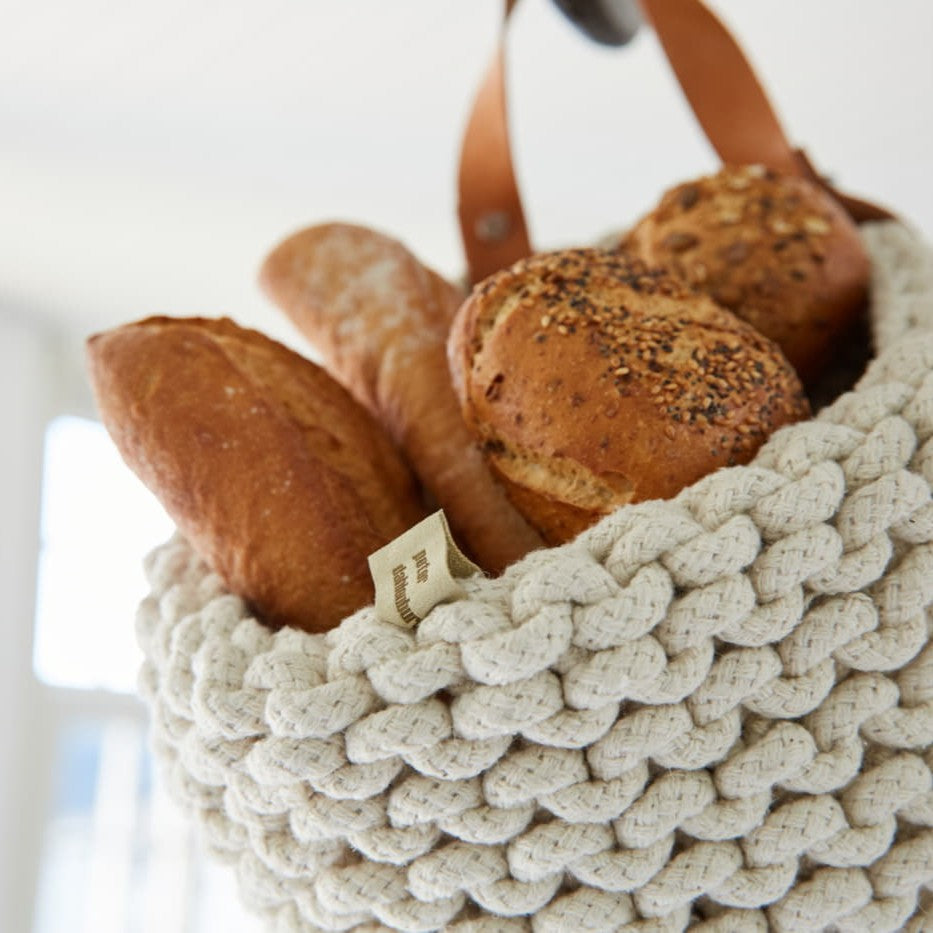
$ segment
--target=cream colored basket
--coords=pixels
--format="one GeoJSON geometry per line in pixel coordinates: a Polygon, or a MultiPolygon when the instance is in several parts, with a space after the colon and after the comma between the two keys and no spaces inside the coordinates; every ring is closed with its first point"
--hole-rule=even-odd
{"type": "Polygon", "coordinates": [[[147,655],[140,682],[152,712],[156,747],[172,787],[190,810],[214,853],[235,866],[245,900],[278,930],[684,930],[921,930],[933,871],[933,612],[933,255],[907,228],[889,221],[862,227],[873,262],[873,322],[878,354],[856,387],[812,420],[778,431],[750,465],[718,471],[671,500],[623,508],[567,546],[534,553],[496,580],[471,579],[466,599],[436,607],[413,633],[379,621],[365,608],[325,636],[264,629],[178,537],[151,555],[147,566],[152,592],[140,609],[137,632],[147,655]]]}

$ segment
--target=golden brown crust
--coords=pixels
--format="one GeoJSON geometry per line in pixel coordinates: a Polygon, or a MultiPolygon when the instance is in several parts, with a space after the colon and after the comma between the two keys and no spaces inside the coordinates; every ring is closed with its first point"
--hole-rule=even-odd
{"type": "Polygon", "coordinates": [[[233,321],[155,317],[92,337],[86,345],[90,374],[102,419],[125,460],[157,497],[201,556],[272,626],[287,624],[314,631],[325,630],[373,599],[373,592],[366,556],[401,533],[425,515],[411,473],[380,426],[323,369],[259,333],[239,327],[233,321]]]}
{"type": "Polygon", "coordinates": [[[397,241],[366,228],[332,222],[304,230],[285,240],[266,259],[259,278],[266,292],[320,352],[328,367],[389,430],[428,490],[445,511],[455,534],[481,567],[496,573],[543,542],[511,505],[489,471],[461,417],[450,382],[445,346],[451,321],[465,295],[425,267],[397,241]]]}
{"type": "Polygon", "coordinates": [[[827,192],[807,180],[777,175],[759,166],[727,167],[715,175],[677,186],[665,194],[656,209],[642,219],[624,240],[625,247],[643,257],[649,264],[663,265],[778,343],[805,382],[815,378],[831,355],[834,341],[858,316],[866,303],[870,264],[853,221],[827,192]]]}
{"type": "Polygon", "coordinates": [[[478,285],[458,315],[449,342],[451,367],[465,419],[479,440],[493,469],[503,478],[515,503],[550,543],[560,543],[623,503],[670,496],[716,467],[747,462],[767,436],[779,426],[807,416],[809,410],[798,379],[778,348],[748,325],[669,276],[619,252],[583,249],[543,254],[521,262],[478,285]]]}

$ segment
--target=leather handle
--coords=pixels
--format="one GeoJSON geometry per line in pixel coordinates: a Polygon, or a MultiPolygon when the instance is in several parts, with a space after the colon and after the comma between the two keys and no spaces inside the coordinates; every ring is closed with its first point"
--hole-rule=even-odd
{"type": "Polygon", "coordinates": [[[739,164],[760,163],[777,172],[785,174],[800,174],[800,168],[775,112],[749,62],[722,22],[706,7],[695,0],[639,0],[647,22],[653,27],[670,65],[704,133],[724,163],[739,164]]]}
{"type": "Polygon", "coordinates": [[[512,163],[507,111],[505,63],[505,28],[517,0],[506,0],[502,27],[497,48],[476,95],[462,142],[458,178],[459,200],[458,214],[470,281],[476,282],[532,252],[520,194],[512,163]]]}
{"type": "MultiPolygon", "coordinates": [[[[857,222],[893,217],[886,209],[838,191],[816,171],[803,150],[791,146],[765,92],[741,48],[722,22],[699,0],[639,0],[646,20],[653,26],[669,62],[707,138],[724,163],[760,163],[782,173],[808,178],[831,192],[857,222]]],[[[470,281],[475,282],[531,253],[532,249],[511,156],[507,115],[504,31],[517,0],[506,0],[500,42],[476,96],[462,142],[459,172],[459,216],[470,281]]]]}
{"type": "Polygon", "coordinates": [[[719,18],[699,0],[639,0],[646,19],[653,27],[670,65],[705,135],[723,162],[729,164],[760,163],[779,173],[802,177],[820,185],[836,198],[857,222],[893,217],[886,209],[839,192],[816,171],[805,152],[790,143],[770,102],[750,63],[738,43],[719,18]]]}

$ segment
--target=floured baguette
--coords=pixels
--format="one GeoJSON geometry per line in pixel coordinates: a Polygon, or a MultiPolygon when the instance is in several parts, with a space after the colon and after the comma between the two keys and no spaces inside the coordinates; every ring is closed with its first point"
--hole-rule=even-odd
{"type": "Polygon", "coordinates": [[[496,573],[543,542],[512,506],[490,473],[463,420],[451,385],[445,347],[451,321],[465,295],[420,263],[401,243],[368,229],[347,224],[331,223],[306,229],[285,240],[267,257],[259,276],[265,290],[323,356],[329,369],[385,424],[426,487],[444,509],[456,536],[483,568],[496,573]]]}
{"type": "Polygon", "coordinates": [[[156,318],[127,325],[89,339],[87,350],[91,379],[103,421],[126,462],[159,498],[184,535],[233,590],[249,602],[267,624],[287,624],[313,631],[326,630],[374,598],[366,557],[418,521],[424,513],[413,476],[380,425],[323,369],[261,334],[225,320],[156,318]]]}

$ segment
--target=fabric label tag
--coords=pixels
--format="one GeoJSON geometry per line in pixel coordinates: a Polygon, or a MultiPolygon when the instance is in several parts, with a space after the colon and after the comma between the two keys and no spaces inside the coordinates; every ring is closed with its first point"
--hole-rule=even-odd
{"type": "Polygon", "coordinates": [[[444,512],[437,511],[368,557],[369,566],[375,585],[375,609],[380,619],[408,628],[415,627],[437,604],[463,598],[464,592],[457,580],[483,572],[461,552],[453,540],[444,512]]]}

